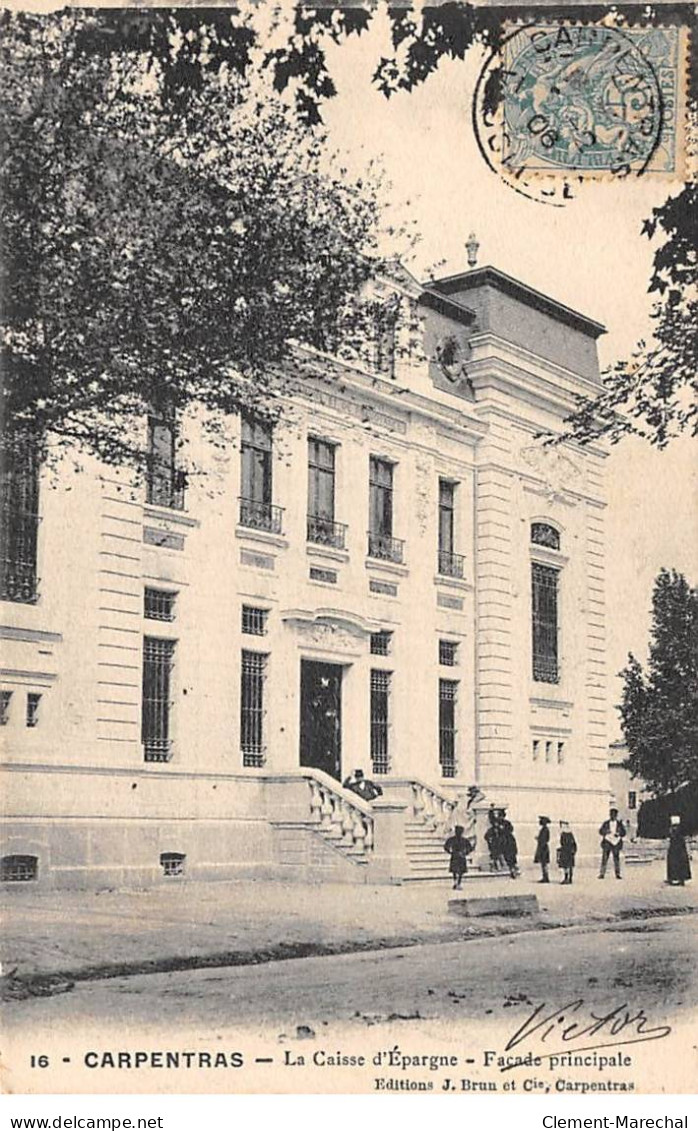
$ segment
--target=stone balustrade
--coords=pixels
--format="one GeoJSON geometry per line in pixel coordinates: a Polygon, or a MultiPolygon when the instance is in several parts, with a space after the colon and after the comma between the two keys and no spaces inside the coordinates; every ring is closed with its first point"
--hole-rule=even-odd
{"type": "Polygon", "coordinates": [[[435,829],[441,829],[450,824],[457,802],[439,793],[424,783],[412,780],[412,811],[415,820],[422,824],[427,825],[435,829]]]}
{"type": "Polygon", "coordinates": [[[314,778],[307,778],[310,794],[310,820],[324,836],[335,841],[352,854],[365,855],[371,852],[374,844],[374,829],[372,817],[327,784],[314,778]]]}

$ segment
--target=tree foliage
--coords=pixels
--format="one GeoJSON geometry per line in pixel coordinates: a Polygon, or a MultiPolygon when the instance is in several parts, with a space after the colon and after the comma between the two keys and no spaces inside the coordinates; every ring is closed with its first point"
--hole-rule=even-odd
{"type": "Polygon", "coordinates": [[[273,372],[296,340],[325,351],[348,345],[363,328],[358,294],[381,263],[377,247],[381,193],[378,175],[352,181],[329,153],[325,135],[298,122],[297,113],[264,85],[244,76],[246,37],[238,28],[215,67],[201,65],[202,40],[198,40],[197,67],[188,62],[190,43],[182,29],[158,12],[149,33],[166,37],[169,67],[142,40],[149,21],[121,19],[114,30],[112,13],[70,11],[49,16],[5,15],[2,28],[0,114],[2,149],[1,229],[3,406],[6,423],[51,437],[51,444],[84,447],[110,463],[136,458],[140,450],[143,414],[162,405],[177,412],[199,403],[218,416],[248,407],[273,412],[273,372]]]}
{"type": "Polygon", "coordinates": [[[662,232],[664,237],[655,254],[649,292],[660,296],[653,309],[653,339],[647,343],[641,341],[630,359],[617,362],[604,376],[604,391],[596,398],[582,403],[569,421],[566,437],[584,443],[604,435],[614,444],[628,434],[638,435],[662,449],[680,433],[698,434],[698,295],[696,288],[696,275],[698,240],[698,185],[693,182],[654,211],[642,228],[649,239],[662,232]]]}
{"type": "Polygon", "coordinates": [[[683,575],[663,569],[656,579],[653,595],[653,616],[647,669],[630,653],[626,668],[621,672],[625,684],[620,709],[623,733],[629,754],[625,764],[634,776],[641,778],[659,795],[674,791],[686,781],[698,782],[698,590],[691,588],[683,575]]]}

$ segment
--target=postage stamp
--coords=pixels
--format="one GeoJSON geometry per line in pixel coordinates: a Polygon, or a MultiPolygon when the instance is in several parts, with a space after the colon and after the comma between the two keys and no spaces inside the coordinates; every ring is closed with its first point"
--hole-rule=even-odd
{"type": "Polygon", "coordinates": [[[506,37],[492,69],[500,81],[498,114],[486,124],[500,135],[497,143],[488,145],[503,173],[591,177],[648,173],[681,177],[684,163],[683,144],[686,31],[676,26],[623,27],[549,22],[519,27],[506,37]]]}

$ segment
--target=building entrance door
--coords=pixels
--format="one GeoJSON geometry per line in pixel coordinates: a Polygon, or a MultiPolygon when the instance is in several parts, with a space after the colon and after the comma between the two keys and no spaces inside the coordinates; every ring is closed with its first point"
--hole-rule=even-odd
{"type": "Polygon", "coordinates": [[[341,695],[342,667],[338,665],[301,660],[301,670],[300,765],[319,769],[341,781],[341,695]]]}

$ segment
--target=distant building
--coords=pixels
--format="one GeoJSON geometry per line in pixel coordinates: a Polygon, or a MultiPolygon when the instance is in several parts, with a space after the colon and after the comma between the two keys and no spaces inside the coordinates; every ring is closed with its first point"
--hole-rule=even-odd
{"type": "MultiPolygon", "coordinates": [[[[609,794],[606,732],[604,458],[599,448],[543,447],[536,434],[558,429],[579,395],[597,392],[599,324],[488,266],[420,286],[404,273],[388,290],[395,323],[380,335],[371,363],[351,365],[317,356],[288,386],[284,421],[273,432],[254,420],[238,421],[235,446],[211,456],[212,474],[206,482],[176,466],[174,422],[154,417],[147,424],[153,464],[146,489],[107,467],[47,484],[39,469],[6,458],[3,503],[1,718],[7,816],[2,835],[2,878],[60,885],[146,883],[156,878],[262,876],[379,881],[442,874],[445,857],[436,842],[471,786],[508,807],[525,857],[540,813],[571,821],[584,850],[594,850],[609,794]],[[368,806],[340,784],[358,766],[383,786],[383,797],[368,806]],[[414,349],[408,328],[416,322],[423,330],[423,349],[414,349]]],[[[197,424],[183,424],[198,454],[197,424]]]]}
{"type": "Polygon", "coordinates": [[[626,824],[631,840],[635,837],[637,830],[638,811],[643,801],[652,796],[642,779],[633,778],[628,770],[622,765],[628,756],[628,749],[621,740],[610,744],[609,751],[609,776],[612,799],[617,805],[621,817],[626,824]]]}

